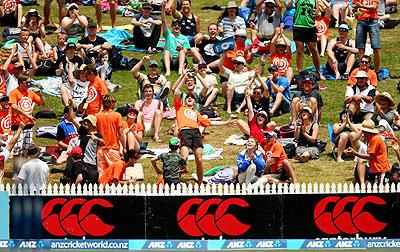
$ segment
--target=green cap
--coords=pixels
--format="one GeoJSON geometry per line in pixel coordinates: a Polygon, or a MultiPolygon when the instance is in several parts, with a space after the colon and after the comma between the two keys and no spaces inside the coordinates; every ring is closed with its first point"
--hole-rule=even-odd
{"type": "Polygon", "coordinates": [[[180,139],[176,137],[171,137],[169,141],[169,144],[174,146],[178,146],[180,142],[180,139]]]}

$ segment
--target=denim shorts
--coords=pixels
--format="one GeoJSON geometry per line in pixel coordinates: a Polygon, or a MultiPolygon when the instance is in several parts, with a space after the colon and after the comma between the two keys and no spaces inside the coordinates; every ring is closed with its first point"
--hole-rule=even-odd
{"type": "Polygon", "coordinates": [[[369,34],[371,43],[371,47],[374,49],[379,49],[380,47],[380,28],[379,24],[377,20],[369,19],[367,20],[359,20],[357,21],[356,32],[356,48],[361,49],[365,49],[367,37],[368,32],[369,34]]]}

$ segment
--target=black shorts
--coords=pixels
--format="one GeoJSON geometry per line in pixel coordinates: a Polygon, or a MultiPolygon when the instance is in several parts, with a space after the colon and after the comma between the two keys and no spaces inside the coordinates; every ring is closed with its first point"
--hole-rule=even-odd
{"type": "Polygon", "coordinates": [[[366,176],[366,180],[370,182],[371,183],[377,183],[379,184],[389,182],[385,180],[386,176],[386,172],[382,172],[384,173],[370,173],[366,176]]]}
{"type": "Polygon", "coordinates": [[[352,116],[352,122],[358,124],[358,123],[362,123],[363,122],[366,115],[371,113],[373,112],[367,112],[361,111],[357,114],[352,116]]]}
{"type": "Polygon", "coordinates": [[[242,94],[238,93],[235,90],[231,105],[233,109],[235,109],[236,110],[241,104],[244,100],[245,99],[245,95],[243,92],[242,94]]]}
{"type": "Polygon", "coordinates": [[[305,43],[312,42],[316,42],[317,40],[317,28],[304,28],[294,27],[293,32],[293,39],[296,41],[300,41],[305,43]]]}
{"type": "Polygon", "coordinates": [[[202,140],[202,136],[199,130],[200,129],[182,129],[179,133],[179,137],[181,141],[181,146],[185,146],[193,149],[194,148],[203,148],[202,140]]]}

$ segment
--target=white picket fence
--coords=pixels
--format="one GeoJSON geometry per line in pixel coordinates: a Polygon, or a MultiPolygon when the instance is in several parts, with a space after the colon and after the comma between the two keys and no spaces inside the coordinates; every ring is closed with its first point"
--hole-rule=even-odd
{"type": "Polygon", "coordinates": [[[58,184],[53,184],[44,185],[40,188],[19,184],[18,185],[12,184],[0,184],[0,192],[5,191],[12,195],[24,196],[29,195],[43,195],[92,196],[123,196],[127,195],[136,196],[182,196],[205,195],[259,195],[294,194],[306,194],[351,193],[400,193],[400,184],[388,184],[382,185],[374,184],[361,187],[359,184],[347,183],[313,183],[305,183],[293,185],[283,184],[268,184],[264,187],[255,188],[249,187],[244,184],[236,184],[200,185],[184,184],[159,186],[152,184],[137,183],[139,184],[105,186],[94,184],[73,186],[58,184]]]}

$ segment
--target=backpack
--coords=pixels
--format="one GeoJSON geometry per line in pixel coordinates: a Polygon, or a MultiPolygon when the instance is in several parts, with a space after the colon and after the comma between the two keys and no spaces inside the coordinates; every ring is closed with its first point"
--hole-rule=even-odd
{"type": "Polygon", "coordinates": [[[296,155],[296,145],[293,143],[289,143],[283,146],[283,147],[288,158],[291,159],[295,157],[296,155]]]}
{"type": "Polygon", "coordinates": [[[37,68],[38,66],[36,73],[37,76],[54,76],[55,74],[56,67],[54,62],[50,60],[38,60],[37,63],[37,68]]]}
{"type": "Polygon", "coordinates": [[[390,183],[396,183],[400,182],[400,168],[398,163],[394,163],[392,166],[391,170],[386,175],[390,183]]]}
{"type": "Polygon", "coordinates": [[[96,184],[98,183],[99,175],[98,171],[92,167],[87,165],[81,161],[77,161],[83,163],[83,167],[82,171],[83,181],[84,184],[96,184]]]}

